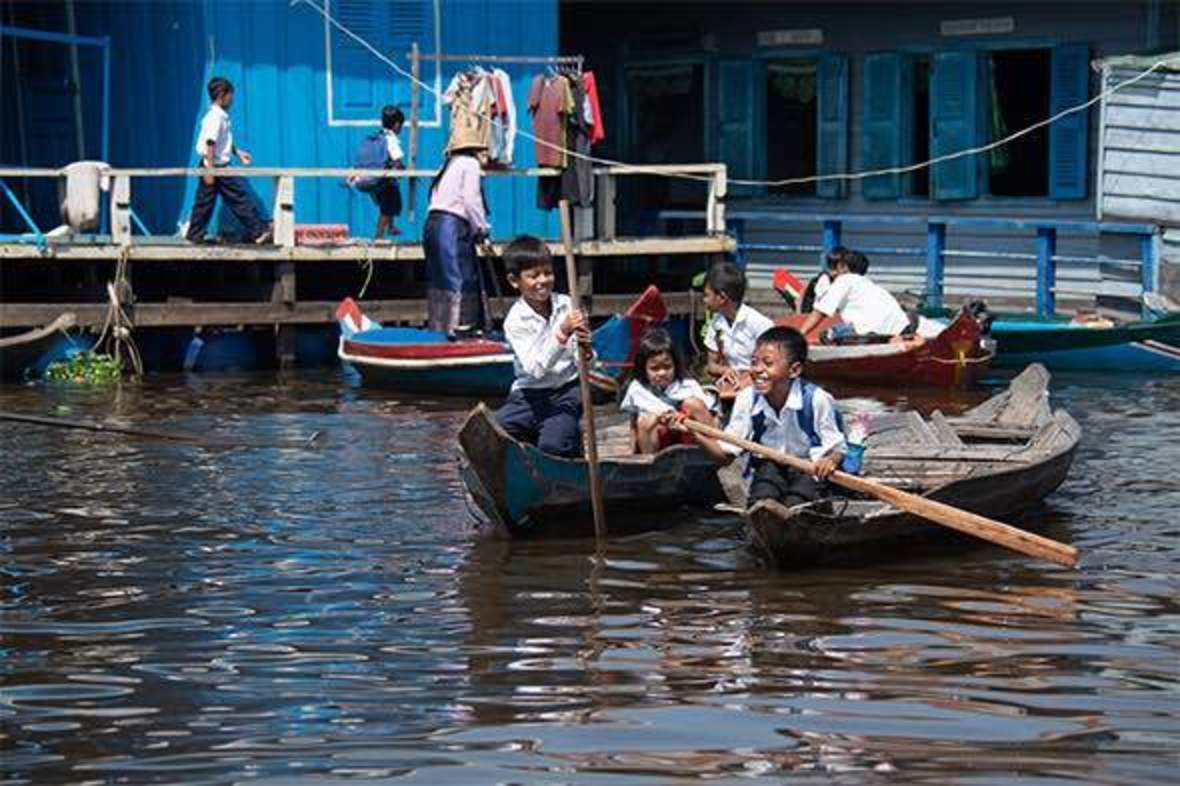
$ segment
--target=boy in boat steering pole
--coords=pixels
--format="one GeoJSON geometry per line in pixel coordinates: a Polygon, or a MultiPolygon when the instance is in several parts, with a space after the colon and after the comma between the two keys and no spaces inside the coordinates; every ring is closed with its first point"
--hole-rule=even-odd
{"type": "MultiPolygon", "coordinates": [[[[726,432],[784,453],[813,461],[815,477],[759,457],[750,456],[745,474],[749,481],[748,506],[764,499],[773,499],[787,506],[810,502],[825,496],[824,481],[840,466],[847,449],[833,397],[825,390],[802,379],[802,368],[807,356],[807,344],[801,333],[793,328],[779,326],[765,331],[756,339],[751,366],[752,386],[742,389],[737,395],[726,432]]],[[[722,465],[727,464],[741,453],[741,449],[694,432],[690,432],[703,449],[722,465]]],[[[669,412],[662,417],[669,427],[684,420],[683,413],[669,412]]]]}
{"type": "Polygon", "coordinates": [[[531,235],[516,237],[506,248],[503,255],[509,284],[521,294],[507,314],[504,324],[505,336],[514,353],[515,378],[508,398],[496,414],[497,422],[514,438],[534,444],[545,453],[577,459],[582,451],[580,424],[582,409],[575,353],[579,344],[588,359],[592,353],[585,314],[573,306],[569,295],[552,292],[555,279],[552,256],[545,242],[531,235]]]}

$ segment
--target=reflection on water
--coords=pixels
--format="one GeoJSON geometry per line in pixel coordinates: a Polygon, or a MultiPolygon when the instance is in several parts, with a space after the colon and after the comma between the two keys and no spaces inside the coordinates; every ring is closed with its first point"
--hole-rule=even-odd
{"type": "MultiPolygon", "coordinates": [[[[798,781],[862,783],[873,778],[936,783],[1170,783],[1180,742],[1179,538],[1180,382],[1059,377],[1053,391],[1086,430],[1075,472],[1045,510],[1050,532],[1082,549],[1082,569],[1069,571],[989,548],[900,559],[872,568],[770,576],[744,558],[734,521],[709,515],[669,531],[612,542],[603,563],[593,560],[589,542],[472,542],[451,440],[464,412],[462,402],[426,402],[354,389],[327,374],[277,380],[272,376],[173,378],[112,394],[10,387],[0,390],[4,409],[96,417],[260,443],[323,433],[316,449],[251,448],[204,450],[188,445],[11,424],[0,425],[0,543],[4,590],[0,631],[5,674],[0,693],[4,774],[13,783],[284,781],[309,774],[327,782],[508,783],[624,783],[795,777],[798,781]]],[[[890,403],[959,410],[979,398],[911,399],[890,403]]]]}

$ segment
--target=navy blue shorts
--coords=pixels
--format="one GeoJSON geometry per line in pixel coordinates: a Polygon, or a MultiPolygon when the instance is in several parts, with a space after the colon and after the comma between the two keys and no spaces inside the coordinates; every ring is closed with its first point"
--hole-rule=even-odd
{"type": "Polygon", "coordinates": [[[373,200],[378,206],[380,214],[391,218],[400,215],[402,208],[400,189],[396,181],[392,179],[385,179],[380,187],[370,193],[373,200]]]}
{"type": "Polygon", "coordinates": [[[582,409],[579,385],[576,380],[558,388],[513,390],[506,401],[496,413],[497,422],[514,438],[535,445],[543,452],[563,457],[582,458],[582,442],[580,424],[582,409]]]}

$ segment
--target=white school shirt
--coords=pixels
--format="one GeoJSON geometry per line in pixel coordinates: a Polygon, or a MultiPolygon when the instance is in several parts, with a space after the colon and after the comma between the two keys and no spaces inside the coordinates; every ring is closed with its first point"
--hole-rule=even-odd
{"type": "Polygon", "coordinates": [[[504,321],[504,334],[513,351],[515,378],[511,390],[557,388],[577,379],[578,375],[575,354],[577,340],[569,336],[564,344],[557,341],[558,328],[572,307],[568,295],[553,293],[552,308],[548,319],[537,313],[523,298],[519,298],[510,309],[504,321]]]}
{"type": "Polygon", "coordinates": [[[223,108],[216,104],[211,104],[202,120],[195,149],[198,155],[203,159],[208,141],[212,141],[214,145],[213,161],[215,165],[225,165],[229,163],[233,148],[233,139],[229,115],[223,108]]]}
{"type": "Polygon", "coordinates": [[[386,142],[387,154],[390,161],[396,162],[404,158],[403,150],[397,135],[391,129],[384,129],[383,132],[386,142]]]}
{"type": "Polygon", "coordinates": [[[631,380],[619,405],[620,411],[633,415],[657,415],[667,411],[678,409],[680,404],[691,398],[698,398],[711,410],[714,405],[714,397],[705,391],[697,381],[692,379],[675,380],[662,390],[645,385],[638,380],[631,380]]]}
{"type": "Polygon", "coordinates": [[[859,335],[876,334],[890,336],[898,335],[909,325],[909,319],[897,301],[887,290],[860,274],[846,273],[837,277],[823,295],[815,299],[814,310],[828,316],[839,315],[844,322],[850,324],[859,335]]]}
{"type": "MultiPolygon", "coordinates": [[[[730,435],[753,441],[755,434],[755,417],[765,418],[765,427],[758,442],[765,446],[793,456],[817,460],[835,449],[846,452],[845,438],[836,421],[836,410],[834,398],[820,387],[814,391],[812,401],[813,425],[821,443],[819,447],[812,447],[808,435],[799,427],[798,416],[803,404],[801,381],[797,379],[793,384],[782,410],[777,413],[764,396],[750,387],[742,389],[735,399],[731,416],[725,430],[730,435]]],[[[723,450],[736,456],[743,450],[728,443],[720,443],[723,450]]]]}
{"type": "Polygon", "coordinates": [[[736,369],[746,369],[750,367],[755,344],[759,336],[774,325],[773,321],[746,304],[742,304],[738,309],[732,324],[720,313],[714,314],[710,322],[704,341],[706,348],[714,352],[718,351],[718,335],[720,335],[722,353],[728,365],[736,369]]]}

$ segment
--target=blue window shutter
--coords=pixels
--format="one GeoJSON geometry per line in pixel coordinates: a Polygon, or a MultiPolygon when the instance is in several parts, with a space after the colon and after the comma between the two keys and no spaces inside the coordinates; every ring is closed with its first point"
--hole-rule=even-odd
{"type": "MultiPolygon", "coordinates": [[[[410,80],[397,73],[360,43],[333,27],[330,32],[332,62],[333,110],[337,120],[360,120],[377,122],[381,107],[388,103],[408,105],[411,94],[410,80]]],[[[333,0],[331,10],[340,23],[385,56],[409,70],[408,51],[415,40],[424,52],[432,51],[433,44],[432,0],[395,0],[391,2],[376,2],[372,0],[333,0]]],[[[422,66],[422,80],[429,82],[433,80],[433,63],[422,66]]]]}
{"type": "MultiPolygon", "coordinates": [[[[1054,123],[1049,130],[1050,196],[1059,199],[1081,199],[1087,196],[1088,109],[1065,116],[1054,123]]],[[[1052,51],[1050,113],[1054,114],[1085,102],[1089,97],[1088,47],[1079,43],[1055,47],[1052,51]]]]}
{"type": "Polygon", "coordinates": [[[717,148],[720,160],[727,165],[727,177],[749,179],[756,177],[756,166],[753,119],[755,104],[755,63],[747,60],[723,60],[718,63],[719,115],[717,148]]]}
{"type": "MultiPolygon", "coordinates": [[[[863,87],[863,154],[862,169],[869,170],[897,167],[903,163],[903,144],[908,134],[909,79],[903,56],[896,53],[866,55],[864,62],[863,87]]],[[[866,178],[863,182],[863,193],[866,199],[892,199],[900,196],[901,175],[892,174],[866,178]]]]}
{"type": "MultiPolygon", "coordinates": [[[[977,146],[981,127],[980,118],[978,56],[974,51],[937,52],[932,59],[931,107],[931,157],[938,157],[977,146]]],[[[975,199],[979,194],[980,156],[964,156],[932,166],[931,196],[939,200],[975,199]]]]}
{"type": "MultiPolygon", "coordinates": [[[[848,60],[845,56],[831,55],[822,57],[818,62],[817,153],[817,175],[836,174],[848,172],[848,60]]],[[[840,198],[846,194],[846,180],[825,180],[817,183],[817,195],[827,198],[840,198]]]]}

